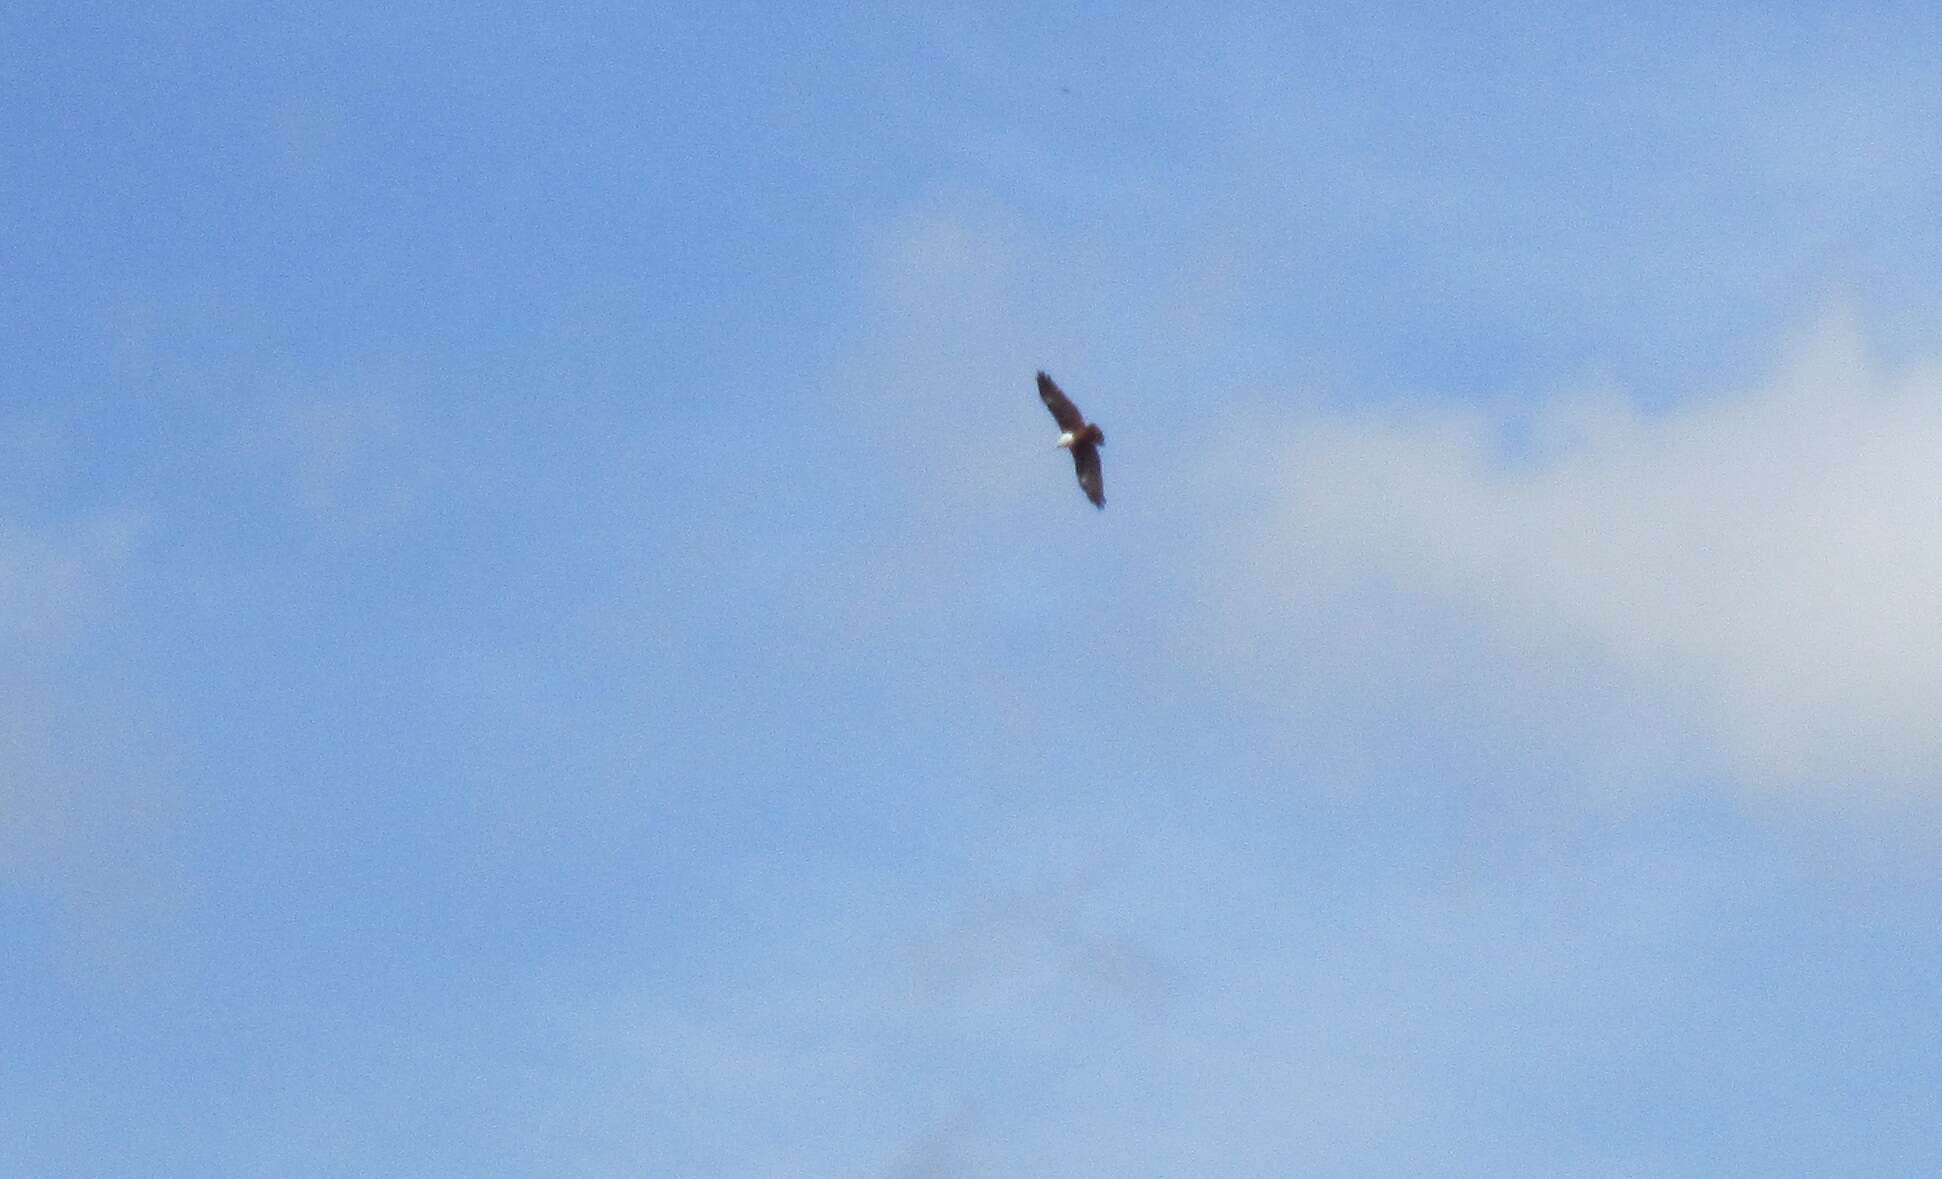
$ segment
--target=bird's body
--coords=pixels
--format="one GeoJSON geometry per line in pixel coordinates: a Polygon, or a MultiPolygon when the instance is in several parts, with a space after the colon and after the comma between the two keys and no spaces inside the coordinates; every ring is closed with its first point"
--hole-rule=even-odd
{"type": "Polygon", "coordinates": [[[1040,397],[1063,430],[1056,444],[1072,453],[1079,484],[1090,501],[1098,508],[1104,508],[1103,477],[1098,449],[1104,442],[1103,431],[1095,424],[1087,422],[1081,413],[1044,371],[1036,373],[1040,397]]]}

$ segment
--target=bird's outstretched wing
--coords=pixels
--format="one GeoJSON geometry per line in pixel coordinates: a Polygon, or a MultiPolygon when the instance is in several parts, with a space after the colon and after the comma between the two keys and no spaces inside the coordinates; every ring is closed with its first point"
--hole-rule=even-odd
{"type": "Polygon", "coordinates": [[[1073,446],[1072,453],[1079,484],[1090,501],[1097,507],[1103,509],[1105,502],[1103,490],[1103,475],[1098,447],[1089,441],[1073,446]]]}
{"type": "Polygon", "coordinates": [[[1039,371],[1036,376],[1039,394],[1061,428],[1066,431],[1078,431],[1086,424],[1080,412],[1045,372],[1039,371]]]}

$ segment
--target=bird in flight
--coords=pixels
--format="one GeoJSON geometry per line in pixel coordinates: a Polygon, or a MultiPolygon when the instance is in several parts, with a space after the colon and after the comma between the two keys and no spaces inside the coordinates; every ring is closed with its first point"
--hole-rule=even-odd
{"type": "Polygon", "coordinates": [[[1040,396],[1062,430],[1057,445],[1070,451],[1073,459],[1079,484],[1090,501],[1098,508],[1104,508],[1103,478],[1098,447],[1104,443],[1103,431],[1095,424],[1087,423],[1080,412],[1045,372],[1038,371],[1037,384],[1040,396]]]}

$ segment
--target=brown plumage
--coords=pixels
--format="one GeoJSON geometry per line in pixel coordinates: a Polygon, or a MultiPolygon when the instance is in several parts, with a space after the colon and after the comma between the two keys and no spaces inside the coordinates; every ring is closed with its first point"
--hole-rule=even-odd
{"type": "Polygon", "coordinates": [[[1056,445],[1069,449],[1072,455],[1079,484],[1090,501],[1098,508],[1104,508],[1103,477],[1098,447],[1104,443],[1103,431],[1095,424],[1087,423],[1078,409],[1045,372],[1038,371],[1037,386],[1041,398],[1063,431],[1056,445]]]}

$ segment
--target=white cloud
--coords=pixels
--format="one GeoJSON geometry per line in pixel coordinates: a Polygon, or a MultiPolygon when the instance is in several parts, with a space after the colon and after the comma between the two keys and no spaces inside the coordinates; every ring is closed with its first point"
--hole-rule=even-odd
{"type": "Polygon", "coordinates": [[[18,886],[51,902],[56,912],[51,953],[70,974],[98,979],[135,963],[153,950],[148,937],[173,902],[178,881],[166,860],[174,824],[173,749],[119,662],[128,641],[120,602],[142,521],[127,513],[109,513],[42,527],[0,517],[0,883],[18,886]]]}
{"type": "Polygon", "coordinates": [[[966,504],[1011,506],[1038,486],[1028,475],[1048,468],[1069,479],[1069,472],[1047,462],[1051,442],[1025,451],[1013,441],[1026,436],[1038,443],[1044,427],[1031,373],[1053,356],[1072,355],[1075,332],[1058,302],[1072,280],[1048,284],[1027,261],[1048,248],[1011,212],[971,198],[942,195],[917,203],[870,235],[867,264],[859,282],[864,330],[830,375],[833,396],[883,474],[925,491],[925,499],[961,519],[966,504]],[[922,424],[922,447],[910,445],[912,424],[922,424]]]}
{"type": "Polygon", "coordinates": [[[297,379],[242,417],[227,442],[254,465],[253,475],[272,481],[301,521],[327,542],[351,543],[366,540],[410,522],[449,480],[440,462],[449,439],[430,427],[412,407],[423,403],[435,380],[404,364],[380,365],[297,379]]]}
{"type": "Polygon", "coordinates": [[[1524,426],[1472,412],[1425,410],[1333,416],[1294,424],[1261,445],[1266,509],[1232,532],[1214,565],[1225,658],[1239,658],[1270,702],[1290,703],[1325,692],[1448,695],[1459,709],[1537,709],[1536,729],[1566,725],[1550,739],[1584,747],[1592,761],[1637,758],[1642,746],[1683,747],[1750,785],[1842,793],[1865,785],[1873,794],[1934,795],[1942,772],[1942,446],[1942,363],[1885,371],[1868,357],[1852,324],[1835,316],[1806,333],[1770,376],[1738,392],[1650,415],[1613,396],[1557,396],[1524,426]]]}
{"type": "Polygon", "coordinates": [[[141,525],[135,515],[111,513],[73,522],[61,530],[32,527],[23,522],[0,517],[0,652],[12,644],[46,640],[69,632],[98,609],[101,585],[125,558],[141,525]]]}
{"type": "Polygon", "coordinates": [[[409,509],[412,488],[406,463],[400,458],[402,422],[394,402],[377,396],[354,395],[319,399],[290,407],[285,426],[298,501],[308,515],[322,525],[358,535],[396,523],[409,509]]]}
{"type": "Polygon", "coordinates": [[[1183,817],[1121,813],[1127,839],[1112,850],[1075,849],[1087,871],[1022,867],[1046,853],[1043,812],[997,827],[994,859],[905,913],[880,902],[883,880],[806,881],[819,897],[755,945],[709,964],[707,986],[682,995],[626,978],[604,995],[576,980],[545,1014],[508,1021],[542,1027],[560,1046],[530,1086],[552,1105],[517,1103],[537,1139],[574,1141],[594,1173],[676,1173],[920,1175],[1281,1175],[1318,1170],[1408,1173],[1455,1152],[1519,1172],[1545,1157],[1591,1174],[1598,1128],[1558,1114],[1592,1101],[1658,1105],[1614,1087],[1614,1076],[1684,1035],[1688,1021],[1713,1022],[1732,991],[1683,956],[1765,889],[1742,848],[1626,843],[1595,850],[1529,845],[1436,869],[1363,847],[1292,857],[1279,839],[1251,845],[1183,817]],[[1157,988],[1100,967],[1099,946],[1158,966],[1157,988]]]}

